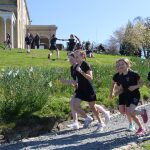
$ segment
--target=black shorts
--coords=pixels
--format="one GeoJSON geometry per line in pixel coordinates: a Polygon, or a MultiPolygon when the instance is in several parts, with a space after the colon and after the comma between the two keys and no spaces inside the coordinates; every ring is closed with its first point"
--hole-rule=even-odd
{"type": "Polygon", "coordinates": [[[119,95],[119,99],[118,104],[121,105],[126,105],[127,104],[127,100],[124,94],[120,94],[122,95],[119,95]]]}
{"type": "Polygon", "coordinates": [[[140,100],[140,94],[135,94],[137,95],[133,95],[128,97],[126,106],[128,107],[132,104],[136,106],[137,106],[140,100]]]}
{"type": "Polygon", "coordinates": [[[84,94],[81,92],[77,90],[76,90],[75,94],[75,98],[77,98],[84,101],[89,102],[96,101],[96,94],[95,93],[89,94],[86,93],[84,94]]]}
{"type": "Polygon", "coordinates": [[[73,52],[74,51],[74,47],[68,47],[67,51],[69,51],[73,52]]]}
{"type": "Polygon", "coordinates": [[[51,45],[49,50],[57,50],[58,49],[55,45],[51,45]]]}

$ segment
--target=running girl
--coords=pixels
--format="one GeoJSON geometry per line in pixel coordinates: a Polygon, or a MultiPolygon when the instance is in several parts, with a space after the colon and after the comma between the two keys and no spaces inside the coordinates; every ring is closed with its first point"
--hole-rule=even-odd
{"type": "Polygon", "coordinates": [[[73,98],[74,105],[74,109],[79,113],[85,118],[86,118],[84,123],[84,127],[88,127],[91,122],[92,122],[93,118],[90,118],[92,117],[86,115],[84,111],[82,110],[80,106],[80,102],[83,100],[89,103],[89,105],[92,111],[96,117],[99,123],[97,125],[97,129],[103,130],[104,124],[99,115],[99,112],[97,108],[96,107],[96,94],[92,84],[93,76],[91,68],[88,63],[84,61],[81,51],[77,51],[76,53],[75,51],[75,58],[78,64],[76,67],[76,75],[78,86],[76,90],[75,95],[73,98]]]}
{"type": "Polygon", "coordinates": [[[50,58],[54,50],[58,51],[57,52],[57,60],[59,57],[59,50],[56,45],[56,41],[59,40],[63,40],[61,39],[56,38],[55,34],[53,34],[50,40],[50,49],[48,50],[52,51],[52,53],[49,53],[48,55],[48,59],[50,59],[50,58]]]}
{"type": "Polygon", "coordinates": [[[141,135],[144,134],[145,130],[142,125],[137,116],[137,115],[141,115],[142,118],[144,123],[147,123],[148,119],[147,113],[145,109],[139,110],[136,109],[137,106],[139,102],[140,98],[140,93],[139,88],[143,85],[143,81],[140,77],[138,73],[135,72],[130,69],[131,65],[130,61],[126,58],[124,59],[119,59],[117,62],[117,64],[122,73],[119,80],[119,84],[123,87],[124,97],[126,101],[127,113],[129,113],[129,114],[133,120],[138,126],[138,130],[136,132],[137,135],[141,135]]]}
{"type": "Polygon", "coordinates": [[[128,112],[127,111],[126,103],[127,99],[125,99],[125,93],[123,92],[123,88],[121,84],[119,83],[121,82],[120,79],[121,81],[122,70],[121,70],[119,65],[120,65],[118,61],[117,60],[116,65],[117,72],[113,77],[112,84],[110,92],[110,99],[114,98],[112,97],[114,96],[118,96],[119,98],[119,112],[124,115],[125,114],[126,114],[129,122],[129,129],[130,131],[134,131],[135,129],[135,125],[134,127],[132,119],[128,112]]]}
{"type": "MultiPolygon", "coordinates": [[[[76,74],[76,70],[75,69],[77,65],[77,63],[74,57],[74,54],[73,53],[68,56],[69,58],[69,60],[71,64],[72,65],[70,69],[72,78],[74,79],[72,80],[65,80],[64,78],[60,80],[64,83],[70,84],[74,86],[77,90],[76,74]]],[[[71,103],[70,101],[71,110],[73,119],[73,124],[69,125],[68,126],[73,129],[79,129],[79,124],[77,115],[77,111],[75,110],[74,105],[76,99],[75,98],[74,99],[75,93],[71,99],[71,103]]],[[[106,125],[109,122],[110,118],[110,112],[105,110],[102,106],[96,104],[96,109],[97,107],[98,112],[102,112],[104,114],[105,120],[106,125]]]]}

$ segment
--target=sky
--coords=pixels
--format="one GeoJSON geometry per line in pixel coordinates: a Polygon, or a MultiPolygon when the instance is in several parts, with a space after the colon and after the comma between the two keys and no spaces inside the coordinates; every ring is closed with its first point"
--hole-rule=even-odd
{"type": "Polygon", "coordinates": [[[139,16],[145,18],[150,16],[150,0],[41,0],[27,0],[27,3],[31,20],[32,20],[32,25],[56,25],[58,28],[56,34],[58,38],[63,38],[68,39],[70,34],[74,34],[79,37],[83,41],[88,41],[99,43],[104,43],[108,40],[115,30],[122,26],[125,26],[129,20],[133,20],[135,18],[139,16]]]}

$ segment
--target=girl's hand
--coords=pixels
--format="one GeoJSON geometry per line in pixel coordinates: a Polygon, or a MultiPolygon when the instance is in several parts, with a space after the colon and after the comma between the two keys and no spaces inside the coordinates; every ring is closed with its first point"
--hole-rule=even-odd
{"type": "Polygon", "coordinates": [[[77,65],[76,71],[81,72],[82,72],[81,68],[78,66],[77,65]]]}

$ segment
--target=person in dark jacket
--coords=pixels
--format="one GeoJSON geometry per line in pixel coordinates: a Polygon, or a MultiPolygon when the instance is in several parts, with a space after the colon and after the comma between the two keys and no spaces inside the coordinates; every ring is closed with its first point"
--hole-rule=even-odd
{"type": "Polygon", "coordinates": [[[33,40],[30,33],[29,32],[25,38],[25,40],[27,51],[27,53],[30,53],[31,51],[31,44],[33,40]]]}
{"type": "Polygon", "coordinates": [[[40,37],[38,33],[37,33],[34,39],[35,45],[36,47],[37,45],[37,49],[39,49],[40,43],[40,37]]]}

